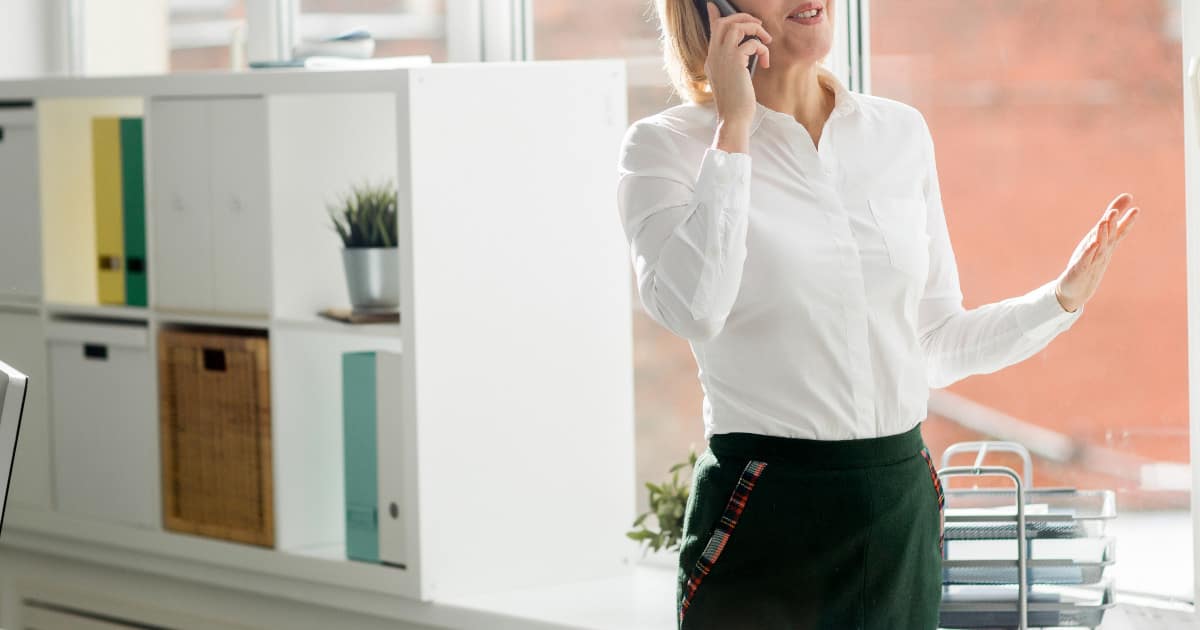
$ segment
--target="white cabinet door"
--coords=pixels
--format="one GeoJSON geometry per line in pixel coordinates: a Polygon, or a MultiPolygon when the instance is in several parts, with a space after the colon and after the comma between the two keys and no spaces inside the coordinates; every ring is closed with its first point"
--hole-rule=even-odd
{"type": "Polygon", "coordinates": [[[0,299],[13,298],[19,301],[35,301],[41,296],[41,257],[40,246],[37,151],[35,130],[32,113],[20,117],[28,119],[10,124],[16,116],[0,116],[0,211],[0,299]]]}
{"type": "Polygon", "coordinates": [[[51,322],[47,331],[53,407],[54,478],[58,511],[110,522],[157,529],[161,527],[159,436],[155,388],[147,385],[155,380],[154,365],[149,355],[147,326],[51,322]]]}
{"type": "Polygon", "coordinates": [[[268,191],[266,102],[261,98],[215,100],[211,102],[212,177],[213,309],[219,312],[266,315],[270,304],[270,258],[268,191]]]}
{"type": "Polygon", "coordinates": [[[150,208],[154,238],[151,265],[147,270],[154,284],[154,304],[158,307],[177,310],[208,311],[212,309],[213,299],[211,195],[210,119],[208,102],[198,100],[156,100],[152,101],[148,124],[149,150],[147,167],[152,201],[150,208]]]}
{"type": "Polygon", "coordinates": [[[52,508],[50,450],[47,405],[47,361],[42,316],[35,312],[7,312],[0,309],[0,361],[6,362],[27,375],[29,379],[22,422],[20,427],[9,496],[10,504],[21,504],[46,509],[52,508]]]}

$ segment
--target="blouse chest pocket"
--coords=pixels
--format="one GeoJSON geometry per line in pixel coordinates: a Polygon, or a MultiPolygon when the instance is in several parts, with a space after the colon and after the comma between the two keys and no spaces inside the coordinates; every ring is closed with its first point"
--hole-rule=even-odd
{"type": "Polygon", "coordinates": [[[882,235],[890,264],[896,269],[923,281],[928,272],[928,249],[929,237],[926,230],[926,207],[923,199],[916,197],[877,196],[867,199],[870,211],[882,235]]]}

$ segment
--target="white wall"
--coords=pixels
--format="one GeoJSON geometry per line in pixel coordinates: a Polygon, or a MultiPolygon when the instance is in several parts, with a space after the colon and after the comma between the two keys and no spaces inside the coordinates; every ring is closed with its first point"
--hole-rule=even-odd
{"type": "Polygon", "coordinates": [[[47,0],[3,0],[3,17],[0,21],[0,78],[40,76],[50,73],[55,62],[51,44],[54,39],[51,35],[54,10],[53,3],[47,0]]]}

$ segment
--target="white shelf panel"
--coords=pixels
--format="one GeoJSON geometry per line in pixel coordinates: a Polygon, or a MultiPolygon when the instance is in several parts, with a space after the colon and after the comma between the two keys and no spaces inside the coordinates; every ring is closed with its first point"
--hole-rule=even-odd
{"type": "Polygon", "coordinates": [[[23,314],[40,314],[43,310],[42,303],[27,301],[5,297],[0,297],[0,312],[23,314]]]}
{"type": "Polygon", "coordinates": [[[198,326],[240,328],[260,330],[268,329],[269,320],[264,317],[245,316],[192,312],[155,310],[155,318],[161,324],[179,326],[198,326]]]}
{"type": "Polygon", "coordinates": [[[273,322],[273,326],[288,330],[361,335],[372,337],[393,338],[400,338],[402,331],[399,323],[350,324],[329,319],[319,316],[313,316],[308,318],[293,317],[287,318],[276,318],[273,322]]]}
{"type": "MultiPolygon", "coordinates": [[[[412,68],[375,70],[285,70],[221,71],[103,77],[83,77],[0,80],[0,100],[24,99],[92,97],[117,98],[133,96],[231,96],[300,93],[392,92],[407,81],[407,74],[412,68]]],[[[436,64],[414,61],[414,69],[426,68],[436,64]]],[[[466,64],[448,64],[438,63],[437,67],[466,64]]]]}
{"type": "Polygon", "coordinates": [[[131,321],[148,322],[151,318],[151,313],[148,308],[110,305],[72,303],[49,303],[45,306],[47,315],[51,317],[82,317],[104,319],[113,319],[131,321]]]}

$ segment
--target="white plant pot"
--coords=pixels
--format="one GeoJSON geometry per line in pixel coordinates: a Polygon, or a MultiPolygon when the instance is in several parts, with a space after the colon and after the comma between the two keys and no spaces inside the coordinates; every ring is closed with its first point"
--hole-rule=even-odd
{"type": "Polygon", "coordinates": [[[393,311],[399,308],[399,285],[398,248],[344,248],[343,256],[347,285],[352,306],[356,311],[393,311]]]}

